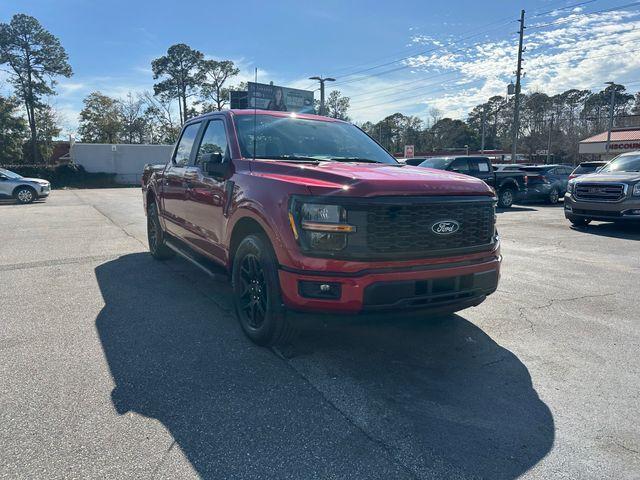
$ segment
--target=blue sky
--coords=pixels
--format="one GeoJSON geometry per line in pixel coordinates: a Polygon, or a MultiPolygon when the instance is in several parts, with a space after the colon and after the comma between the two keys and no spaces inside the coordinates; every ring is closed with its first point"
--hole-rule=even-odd
{"type": "Polygon", "coordinates": [[[243,71],[237,81],[250,79],[256,66],[259,70],[259,80],[302,88],[311,86],[308,75],[329,75],[337,77],[335,88],[352,97],[352,116],[356,121],[377,120],[398,110],[425,118],[432,107],[454,117],[464,117],[470,108],[492,95],[503,94],[515,68],[516,20],[522,7],[527,11],[527,24],[524,91],[545,91],[552,94],[571,87],[598,89],[605,80],[626,81],[633,92],[640,87],[640,1],[621,10],[605,11],[635,2],[598,0],[478,1],[313,1],[193,1],[183,2],[151,1],[11,0],[0,3],[0,21],[8,21],[15,12],[34,15],[46,28],[60,38],[69,55],[75,76],[60,81],[59,94],[51,100],[64,121],[66,131],[74,131],[83,97],[95,89],[117,97],[152,89],[151,60],[163,54],[171,44],[184,42],[213,58],[234,60],[243,71]]]}

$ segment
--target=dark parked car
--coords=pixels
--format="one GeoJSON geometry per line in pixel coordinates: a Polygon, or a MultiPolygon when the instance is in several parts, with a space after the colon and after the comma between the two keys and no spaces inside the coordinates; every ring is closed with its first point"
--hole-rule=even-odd
{"type": "Polygon", "coordinates": [[[526,175],[524,171],[495,171],[489,158],[481,156],[452,156],[450,157],[438,157],[428,158],[419,164],[420,167],[431,168],[465,174],[481,179],[495,190],[498,198],[498,206],[505,208],[510,208],[516,200],[526,197],[526,175]]]}
{"type": "Polygon", "coordinates": [[[523,168],[527,175],[527,200],[532,201],[544,201],[551,204],[556,204],[565,193],[567,188],[569,177],[572,171],[572,167],[561,165],[539,165],[537,166],[528,166],[523,168]]]}
{"type": "Polygon", "coordinates": [[[401,164],[357,127],[339,120],[312,115],[250,110],[227,110],[193,118],[185,124],[171,159],[164,165],[145,167],[142,180],[150,252],[156,259],[165,259],[177,252],[206,270],[213,264],[229,272],[237,315],[244,332],[256,343],[264,345],[287,342],[296,325],[288,315],[289,311],[354,314],[409,311],[425,314],[442,314],[481,304],[497,288],[501,259],[498,237],[495,230],[495,193],[482,181],[452,172],[436,172],[401,164]]]}
{"type": "Polygon", "coordinates": [[[587,174],[595,173],[601,168],[609,162],[605,161],[586,161],[588,162],[583,162],[578,165],[569,176],[569,179],[571,179],[587,174]]]}

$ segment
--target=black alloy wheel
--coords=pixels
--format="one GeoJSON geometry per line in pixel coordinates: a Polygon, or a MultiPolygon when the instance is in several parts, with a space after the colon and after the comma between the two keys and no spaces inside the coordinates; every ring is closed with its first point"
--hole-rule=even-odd
{"type": "Polygon", "coordinates": [[[240,325],[247,336],[256,344],[266,346],[273,346],[287,344],[292,340],[296,332],[289,321],[282,300],[278,272],[278,264],[275,254],[267,237],[262,234],[251,234],[242,240],[234,254],[232,270],[232,285],[235,309],[240,325]]]}

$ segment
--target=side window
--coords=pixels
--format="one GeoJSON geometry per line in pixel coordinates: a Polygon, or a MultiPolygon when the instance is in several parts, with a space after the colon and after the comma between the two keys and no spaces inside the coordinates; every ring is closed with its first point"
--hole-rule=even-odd
{"type": "Polygon", "coordinates": [[[228,157],[227,144],[227,138],[225,128],[223,122],[219,120],[211,120],[208,124],[202,138],[195,161],[196,165],[201,164],[202,155],[214,153],[221,153],[225,159],[228,157]]]}
{"type": "Polygon", "coordinates": [[[450,170],[454,170],[460,172],[469,172],[470,170],[469,163],[467,159],[463,159],[455,159],[451,164],[450,170]]]}
{"type": "Polygon", "coordinates": [[[179,141],[174,159],[174,164],[181,167],[185,166],[189,163],[189,159],[196,136],[200,127],[200,123],[195,123],[189,125],[185,128],[179,141]]]}
{"type": "Polygon", "coordinates": [[[489,163],[486,159],[482,158],[472,158],[468,161],[471,165],[471,170],[476,171],[482,173],[486,173],[490,171],[490,167],[489,163]]]}

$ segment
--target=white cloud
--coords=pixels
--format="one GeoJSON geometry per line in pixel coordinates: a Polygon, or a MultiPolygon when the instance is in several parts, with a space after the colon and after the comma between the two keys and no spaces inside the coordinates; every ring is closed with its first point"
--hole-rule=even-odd
{"type": "MultiPolygon", "coordinates": [[[[489,40],[474,45],[458,44],[447,38],[446,47],[421,55],[417,55],[405,62],[407,68],[401,71],[404,79],[381,77],[376,81],[362,81],[344,85],[346,94],[359,90],[352,100],[352,116],[356,121],[378,120],[397,111],[406,113],[425,112],[427,107],[437,107],[447,116],[464,118],[473,107],[494,95],[505,95],[507,84],[514,79],[517,49],[515,39],[489,40]],[[376,89],[388,88],[421,75],[425,79],[442,72],[456,76],[437,85],[427,81],[404,87],[399,85],[394,95],[381,94],[376,103],[376,89]],[[360,95],[364,91],[370,95],[360,95]]],[[[530,26],[525,35],[523,93],[539,91],[555,94],[570,88],[601,90],[605,81],[624,83],[640,76],[640,13],[631,11],[618,11],[590,14],[574,8],[565,18],[560,16],[566,12],[556,12],[530,26]]],[[[436,45],[443,40],[421,35],[412,35],[412,43],[436,45]]]]}

